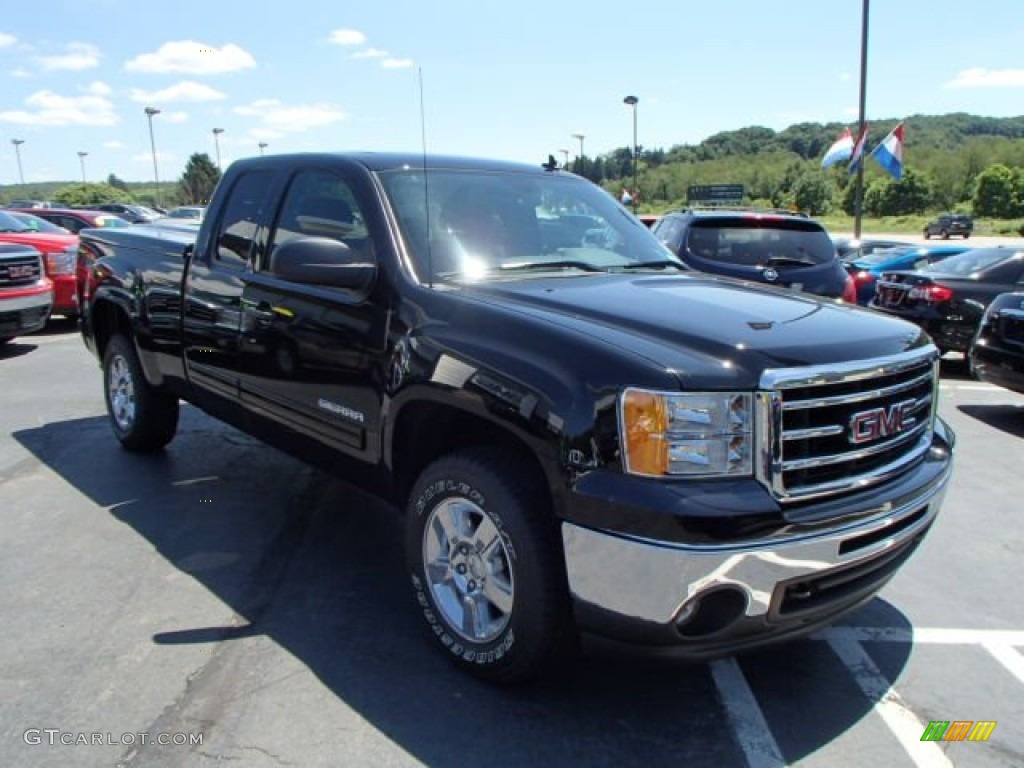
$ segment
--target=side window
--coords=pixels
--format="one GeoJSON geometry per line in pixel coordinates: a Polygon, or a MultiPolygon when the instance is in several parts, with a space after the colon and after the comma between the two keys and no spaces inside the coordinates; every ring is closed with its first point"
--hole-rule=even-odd
{"type": "Polygon", "coordinates": [[[243,270],[248,263],[260,222],[267,207],[273,176],[270,171],[258,171],[243,175],[236,182],[228,194],[226,206],[218,227],[213,258],[218,265],[243,270]]]}
{"type": "Polygon", "coordinates": [[[267,268],[273,272],[273,252],[278,245],[300,237],[318,237],[335,239],[345,244],[368,261],[373,259],[372,242],[366,227],[364,217],[348,182],[336,174],[317,170],[300,171],[292,180],[286,192],[279,217],[271,238],[267,268]]]}

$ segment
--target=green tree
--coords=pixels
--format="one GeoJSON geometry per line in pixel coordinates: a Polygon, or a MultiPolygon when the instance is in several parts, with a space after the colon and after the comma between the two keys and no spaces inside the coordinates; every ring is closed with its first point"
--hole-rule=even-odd
{"type": "Polygon", "coordinates": [[[832,187],[828,180],[820,173],[806,172],[794,182],[792,189],[792,202],[800,210],[816,216],[828,213],[832,204],[832,187]]]}
{"type": "Polygon", "coordinates": [[[932,200],[932,189],[933,183],[928,175],[908,167],[904,172],[903,177],[900,181],[888,180],[883,188],[880,202],[882,207],[878,215],[893,216],[921,213],[925,212],[930,207],[932,200]]]}
{"type": "Polygon", "coordinates": [[[186,204],[203,204],[209,202],[215,187],[222,174],[207,153],[193,153],[186,164],[185,170],[178,184],[181,196],[186,204]]]}
{"type": "Polygon", "coordinates": [[[56,202],[68,206],[86,206],[105,203],[129,203],[134,202],[133,198],[126,192],[105,183],[77,183],[62,187],[53,194],[52,199],[56,202]]]}
{"type": "Polygon", "coordinates": [[[128,188],[127,184],[113,173],[110,173],[106,183],[110,186],[123,191],[127,192],[128,188]]]}
{"type": "Polygon", "coordinates": [[[974,215],[1001,218],[1009,218],[1018,215],[1020,170],[1015,171],[1002,164],[996,164],[987,168],[977,176],[973,202],[974,215]]]}

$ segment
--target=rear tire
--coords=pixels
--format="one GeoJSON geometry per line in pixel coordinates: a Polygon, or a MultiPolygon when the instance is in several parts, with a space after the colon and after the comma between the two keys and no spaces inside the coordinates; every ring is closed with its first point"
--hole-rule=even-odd
{"type": "Polygon", "coordinates": [[[923,238],[927,240],[930,239],[930,233],[928,229],[923,230],[923,238]]]}
{"type": "Polygon", "coordinates": [[[534,678],[568,650],[572,636],[567,586],[558,529],[543,492],[524,469],[509,461],[508,453],[485,449],[452,454],[438,459],[424,470],[413,488],[407,508],[406,529],[407,566],[418,604],[433,638],[456,665],[478,677],[494,682],[511,683],[534,678]]]}
{"type": "Polygon", "coordinates": [[[176,433],[179,413],[179,399],[152,387],[146,380],[132,341],[118,333],[111,338],[104,353],[103,366],[105,399],[110,422],[116,437],[127,450],[144,453],[157,452],[169,443],[176,433]]]}
{"type": "Polygon", "coordinates": [[[946,240],[950,239],[949,238],[949,234],[947,230],[943,229],[944,230],[941,230],[939,234],[941,239],[946,240]]]}

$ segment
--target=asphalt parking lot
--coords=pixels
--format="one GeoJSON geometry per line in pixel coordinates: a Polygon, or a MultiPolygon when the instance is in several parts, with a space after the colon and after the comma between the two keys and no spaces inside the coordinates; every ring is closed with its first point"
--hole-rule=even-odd
{"type": "Polygon", "coordinates": [[[958,433],[958,463],[943,513],[922,548],[876,599],[838,626],[809,639],[733,659],[686,666],[605,657],[580,659],[553,678],[522,689],[496,689],[459,675],[425,640],[402,574],[398,512],[186,407],[178,436],[163,456],[143,458],[120,451],[105,422],[100,372],[66,322],[8,345],[0,354],[0,580],[0,766],[199,766],[229,763],[245,766],[705,766],[1021,766],[1024,759],[1024,510],[1024,397],[969,379],[960,359],[944,360],[940,410],[958,433]],[[986,742],[921,742],[925,726],[934,721],[995,721],[986,742]]]}

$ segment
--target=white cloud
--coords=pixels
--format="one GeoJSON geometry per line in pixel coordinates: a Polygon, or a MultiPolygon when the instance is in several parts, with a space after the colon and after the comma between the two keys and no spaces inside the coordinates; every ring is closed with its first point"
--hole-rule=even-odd
{"type": "MultiPolygon", "coordinates": [[[[153,160],[153,154],[149,152],[134,155],[131,159],[133,162],[140,163],[145,163],[152,164],[153,160]]],[[[156,154],[158,165],[175,159],[175,155],[159,151],[156,154]]]]}
{"type": "Polygon", "coordinates": [[[329,40],[332,43],[345,46],[363,44],[366,40],[365,34],[358,30],[341,28],[332,31],[329,40]]]}
{"type": "Polygon", "coordinates": [[[321,103],[302,105],[285,105],[274,99],[263,99],[233,110],[240,115],[260,119],[263,128],[285,133],[305,131],[310,128],[326,126],[346,119],[346,114],[336,105],[321,103]]]}
{"type": "Polygon", "coordinates": [[[260,140],[271,140],[283,138],[286,135],[280,131],[268,128],[256,128],[250,130],[249,134],[253,139],[260,140]]]}
{"type": "Polygon", "coordinates": [[[99,81],[95,81],[84,88],[85,92],[95,96],[108,96],[113,93],[113,89],[106,83],[99,81]]]}
{"type": "Polygon", "coordinates": [[[26,98],[25,103],[32,110],[12,110],[0,111],[0,121],[24,125],[61,126],[108,126],[116,124],[119,120],[111,102],[103,96],[91,95],[75,97],[66,97],[48,90],[35,92],[26,98]]]}
{"type": "Polygon", "coordinates": [[[121,149],[124,145],[119,141],[113,140],[111,141],[107,141],[102,144],[103,147],[109,149],[121,149]]]}
{"type": "Polygon", "coordinates": [[[137,72],[158,73],[216,74],[241,71],[255,66],[255,58],[241,47],[229,43],[218,49],[207,44],[190,40],[165,42],[155,53],[142,54],[126,62],[125,69],[137,72]]]}
{"type": "Polygon", "coordinates": [[[845,108],[842,110],[843,114],[852,117],[859,117],[859,108],[851,106],[845,108]]]}
{"type": "Polygon", "coordinates": [[[10,71],[9,73],[11,77],[20,78],[28,78],[32,77],[32,73],[28,70],[21,67],[15,69],[10,71]]]}
{"type": "Polygon", "coordinates": [[[174,111],[170,112],[164,111],[160,116],[164,121],[176,124],[186,122],[189,118],[189,113],[182,111],[174,111]]]}
{"type": "Polygon", "coordinates": [[[36,57],[36,60],[44,70],[69,70],[78,71],[96,67],[99,63],[100,51],[96,46],[87,43],[73,42],[66,46],[67,53],[58,55],[36,57]]]}
{"type": "Polygon", "coordinates": [[[373,48],[370,48],[353,53],[351,57],[354,59],[362,59],[383,58],[389,56],[388,52],[384,50],[373,48]]]}
{"type": "Polygon", "coordinates": [[[841,72],[839,79],[843,82],[847,82],[851,80],[851,74],[848,72],[843,72],[842,74],[841,72]]]}
{"type": "Polygon", "coordinates": [[[962,88],[1006,87],[1024,87],[1024,69],[1008,69],[996,70],[977,67],[964,70],[959,73],[950,81],[946,83],[944,87],[957,89],[962,88]]]}
{"type": "Polygon", "coordinates": [[[135,102],[147,103],[199,102],[220,100],[227,97],[224,93],[204,84],[193,81],[183,81],[166,88],[154,91],[148,91],[136,88],[131,90],[131,97],[135,102]]]}
{"type": "Polygon", "coordinates": [[[414,66],[414,61],[410,59],[404,59],[388,58],[381,62],[381,66],[388,69],[407,68],[414,66]]]}
{"type": "Polygon", "coordinates": [[[0,48],[3,48],[11,46],[17,42],[17,38],[9,34],[0,32],[0,48]]]}

